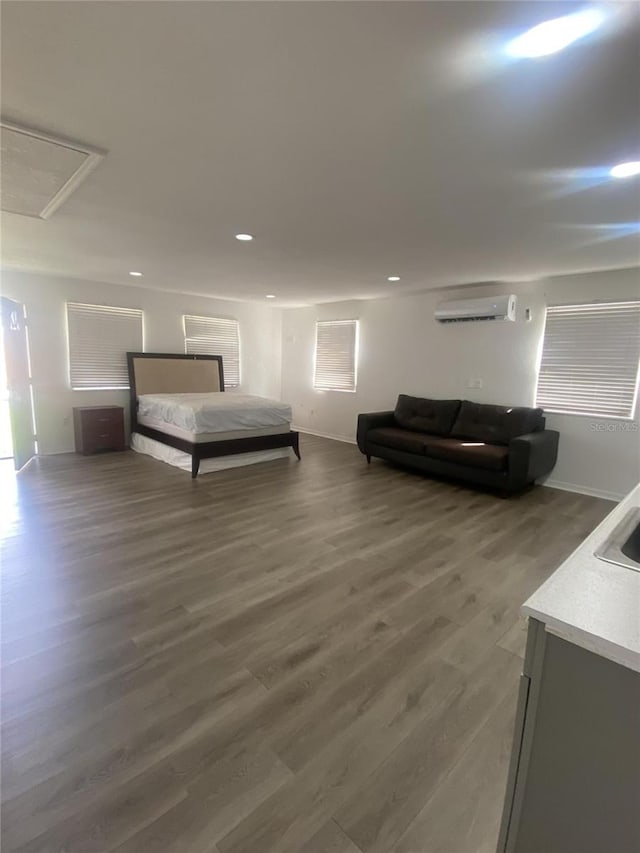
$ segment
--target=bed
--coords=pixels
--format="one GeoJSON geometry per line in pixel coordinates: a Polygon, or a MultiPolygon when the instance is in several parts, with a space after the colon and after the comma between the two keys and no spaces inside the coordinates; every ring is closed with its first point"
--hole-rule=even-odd
{"type": "Polygon", "coordinates": [[[275,400],[225,391],[222,356],[128,352],[127,357],[131,402],[131,427],[132,441],[137,435],[190,455],[191,459],[191,476],[195,479],[199,472],[201,460],[286,448],[291,448],[300,460],[299,433],[290,429],[291,410],[287,405],[275,400]]]}

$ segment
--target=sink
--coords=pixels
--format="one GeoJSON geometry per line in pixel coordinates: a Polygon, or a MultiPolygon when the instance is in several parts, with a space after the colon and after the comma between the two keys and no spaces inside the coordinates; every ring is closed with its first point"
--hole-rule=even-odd
{"type": "Polygon", "coordinates": [[[622,520],[609,536],[594,552],[595,556],[601,560],[628,568],[640,572],[640,507],[635,507],[628,511],[622,520]]]}

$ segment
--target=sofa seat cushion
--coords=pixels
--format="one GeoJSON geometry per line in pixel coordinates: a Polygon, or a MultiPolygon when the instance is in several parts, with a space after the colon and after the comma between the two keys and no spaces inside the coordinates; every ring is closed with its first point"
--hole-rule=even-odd
{"type": "Polygon", "coordinates": [[[396,423],[399,428],[413,431],[439,435],[449,435],[460,407],[460,400],[435,400],[400,394],[395,407],[394,418],[396,423]]]}
{"type": "Polygon", "coordinates": [[[394,427],[380,427],[369,431],[367,434],[367,441],[383,446],[423,456],[425,455],[424,440],[425,436],[423,436],[418,433],[407,430],[394,427]]]}
{"type": "Polygon", "coordinates": [[[538,408],[514,407],[480,404],[464,400],[461,405],[458,415],[451,431],[451,437],[465,440],[507,445],[512,438],[544,429],[543,410],[538,408]]]}
{"type": "Polygon", "coordinates": [[[468,442],[456,439],[422,436],[426,455],[433,458],[462,465],[496,471],[502,471],[507,468],[508,450],[506,446],[495,445],[482,442],[468,442]]]}

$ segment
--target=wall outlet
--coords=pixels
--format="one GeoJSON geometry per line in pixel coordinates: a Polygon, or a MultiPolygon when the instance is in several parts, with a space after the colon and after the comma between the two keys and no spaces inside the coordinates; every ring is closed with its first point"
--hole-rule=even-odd
{"type": "Polygon", "coordinates": [[[483,380],[480,378],[469,378],[467,381],[467,387],[470,389],[481,389],[483,386],[483,380]]]}

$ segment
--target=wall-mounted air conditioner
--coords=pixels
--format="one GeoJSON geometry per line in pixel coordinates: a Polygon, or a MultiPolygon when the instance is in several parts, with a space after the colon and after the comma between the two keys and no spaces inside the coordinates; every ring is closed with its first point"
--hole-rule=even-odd
{"type": "Polygon", "coordinates": [[[505,320],[516,321],[516,295],[504,295],[504,296],[462,299],[443,302],[438,305],[435,314],[435,319],[442,323],[488,320],[505,320]]]}

